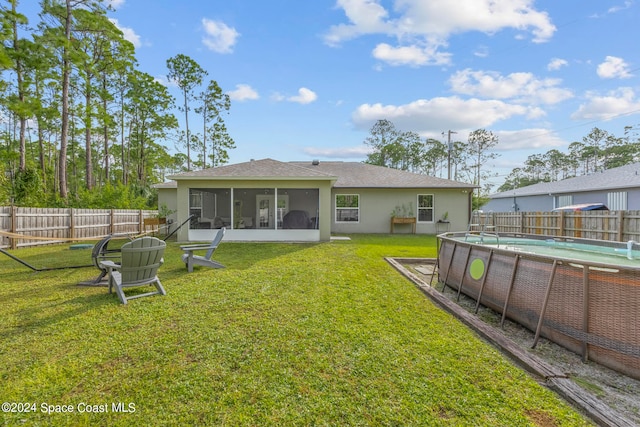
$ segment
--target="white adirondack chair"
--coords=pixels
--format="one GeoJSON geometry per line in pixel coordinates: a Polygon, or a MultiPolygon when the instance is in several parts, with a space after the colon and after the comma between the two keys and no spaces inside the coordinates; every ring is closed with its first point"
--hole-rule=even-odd
{"type": "Polygon", "coordinates": [[[124,244],[121,249],[121,260],[120,265],[108,260],[100,261],[100,266],[106,269],[109,275],[109,293],[114,288],[121,302],[125,304],[131,299],[154,295],[167,295],[157,275],[158,268],[163,264],[163,256],[166,246],[165,242],[154,237],[143,237],[124,244]],[[126,296],[123,288],[145,286],[154,284],[156,291],[126,296]]]}
{"type": "Polygon", "coordinates": [[[214,268],[224,268],[224,265],[212,259],[214,253],[225,234],[225,227],[219,229],[212,242],[208,244],[185,245],[180,248],[186,253],[182,255],[182,260],[185,264],[187,266],[188,272],[193,272],[194,265],[204,266],[214,268]],[[194,252],[200,250],[206,250],[205,256],[195,255],[194,252]]]}

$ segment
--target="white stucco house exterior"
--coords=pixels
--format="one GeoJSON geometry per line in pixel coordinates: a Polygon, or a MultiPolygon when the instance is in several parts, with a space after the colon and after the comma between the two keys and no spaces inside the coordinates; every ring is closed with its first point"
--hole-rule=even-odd
{"type": "Polygon", "coordinates": [[[157,185],[159,204],[174,212],[170,218],[174,228],[184,223],[177,234],[179,241],[209,241],[219,227],[226,227],[225,241],[328,241],[332,235],[359,233],[390,233],[392,212],[413,219],[394,224],[394,233],[435,234],[442,231],[466,229],[470,214],[473,185],[440,178],[356,162],[282,162],[271,159],[263,159],[173,175],[169,177],[172,181],[157,185]],[[438,222],[445,215],[448,222],[438,222]]]}

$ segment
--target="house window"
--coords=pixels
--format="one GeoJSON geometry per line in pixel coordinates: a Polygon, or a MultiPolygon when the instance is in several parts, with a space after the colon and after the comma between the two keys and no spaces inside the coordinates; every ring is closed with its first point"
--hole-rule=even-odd
{"type": "Polygon", "coordinates": [[[418,206],[418,222],[433,222],[434,214],[434,196],[431,194],[419,194],[417,206],[418,206]]]}
{"type": "Polygon", "coordinates": [[[337,194],[336,197],[335,204],[336,208],[335,217],[336,222],[359,222],[359,195],[355,194],[337,194]]]}
{"type": "Polygon", "coordinates": [[[620,192],[611,192],[607,194],[607,207],[611,210],[619,211],[620,210],[627,210],[627,193],[625,190],[620,192]]]}

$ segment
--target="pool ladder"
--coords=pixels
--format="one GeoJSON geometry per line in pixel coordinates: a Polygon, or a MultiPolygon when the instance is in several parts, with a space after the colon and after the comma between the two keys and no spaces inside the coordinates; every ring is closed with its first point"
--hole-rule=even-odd
{"type": "Polygon", "coordinates": [[[629,240],[626,244],[626,249],[614,249],[615,252],[626,252],[626,255],[629,260],[633,260],[634,259],[633,254],[633,246],[636,245],[640,245],[640,243],[637,242],[633,240],[629,240]]]}
{"type": "Polygon", "coordinates": [[[498,236],[495,230],[494,218],[493,211],[487,213],[484,217],[484,222],[483,219],[483,210],[474,210],[472,213],[465,236],[465,242],[470,235],[479,234],[481,243],[484,243],[484,237],[488,234],[498,239],[498,236]]]}

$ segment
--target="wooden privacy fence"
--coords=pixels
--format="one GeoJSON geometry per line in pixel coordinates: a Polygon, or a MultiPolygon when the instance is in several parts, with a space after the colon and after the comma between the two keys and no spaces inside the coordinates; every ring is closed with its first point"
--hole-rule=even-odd
{"type": "Polygon", "coordinates": [[[570,212],[561,211],[557,212],[481,212],[479,224],[487,231],[546,235],[617,241],[623,242],[631,240],[640,241],[640,211],[582,211],[570,212]]]}
{"type": "Polygon", "coordinates": [[[97,240],[102,237],[111,234],[138,234],[144,232],[145,219],[156,217],[158,211],[148,210],[102,209],[49,208],[31,208],[10,206],[0,208],[0,248],[14,248],[72,241],[89,240],[97,240]],[[20,235],[25,237],[21,238],[14,235],[20,235]]]}
{"type": "MultiPolygon", "coordinates": [[[[146,231],[146,225],[158,227],[157,211],[150,210],[99,209],[6,207],[0,207],[0,248],[14,248],[65,242],[75,240],[96,240],[108,234],[139,234],[146,231]],[[15,233],[26,238],[17,238],[15,233]]],[[[640,211],[601,211],[567,212],[481,212],[478,223],[488,231],[559,236],[618,241],[640,240],[640,211]]]]}

